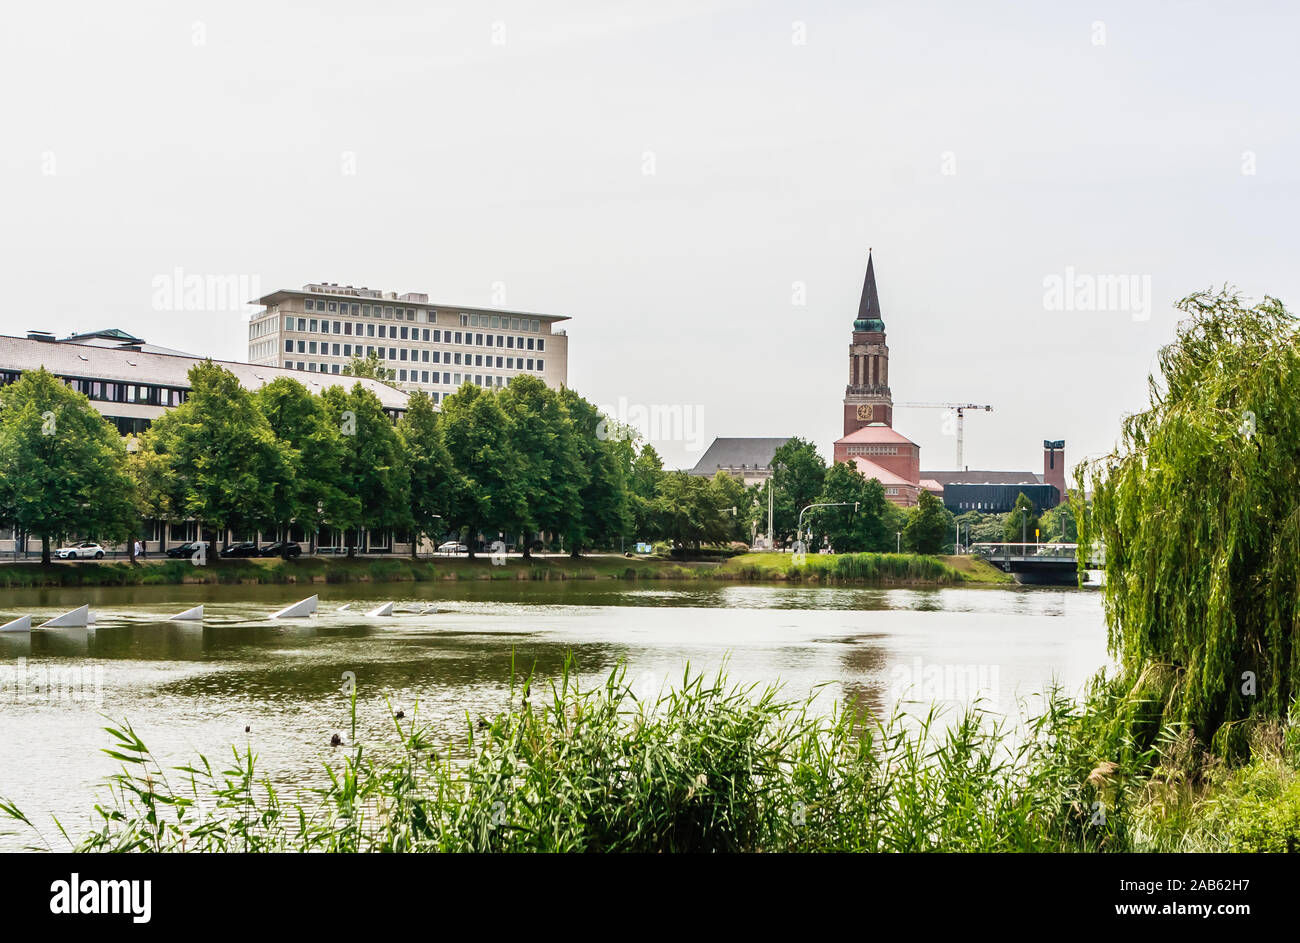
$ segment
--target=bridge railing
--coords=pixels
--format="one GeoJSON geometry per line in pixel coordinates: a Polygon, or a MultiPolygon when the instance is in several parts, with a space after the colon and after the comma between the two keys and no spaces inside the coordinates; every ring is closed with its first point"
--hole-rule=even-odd
{"type": "Polygon", "coordinates": [[[971,553],[992,559],[1031,558],[1053,560],[1076,560],[1078,543],[976,543],[971,545],[971,553]]]}
{"type": "MultiPolygon", "coordinates": [[[[1050,561],[1050,560],[1075,561],[1080,548],[1077,543],[1058,542],[1054,543],[990,543],[975,543],[970,546],[970,552],[993,561],[1003,561],[1031,559],[1050,561]]],[[[1105,547],[1100,545],[1090,548],[1087,559],[1089,566],[1105,567],[1105,547]]]]}

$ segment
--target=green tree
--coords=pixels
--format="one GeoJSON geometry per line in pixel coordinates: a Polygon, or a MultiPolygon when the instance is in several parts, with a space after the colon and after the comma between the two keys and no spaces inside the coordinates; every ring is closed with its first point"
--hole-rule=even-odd
{"type": "Polygon", "coordinates": [[[720,511],[708,479],[683,471],[672,471],[664,474],[659,484],[659,492],[653,504],[653,513],[658,523],[658,531],[673,543],[676,549],[685,555],[707,543],[718,543],[726,540],[729,533],[729,523],[720,511]]]}
{"type": "Polygon", "coordinates": [[[1006,516],[1003,527],[1003,540],[1007,543],[1026,543],[1035,542],[1035,531],[1041,531],[1040,520],[1033,502],[1022,491],[1018,496],[1013,510],[1006,516]]]}
{"type": "Polygon", "coordinates": [[[799,512],[815,502],[823,489],[826,472],[825,462],[811,442],[795,436],[778,448],[772,458],[774,497],[773,519],[775,532],[783,539],[793,536],[798,526],[799,512]]]}
{"type": "Polygon", "coordinates": [[[386,362],[372,351],[364,357],[353,357],[350,363],[343,366],[341,374],[354,377],[373,379],[395,388],[396,370],[386,367],[386,362]]]}
{"type": "Polygon", "coordinates": [[[653,446],[646,444],[640,450],[632,464],[629,486],[629,491],[634,530],[638,538],[649,541],[663,539],[668,536],[661,529],[655,506],[661,483],[665,475],[662,460],[653,446]]]}
{"type": "Polygon", "coordinates": [[[467,499],[453,508],[451,523],[467,535],[466,543],[471,557],[475,554],[477,536],[482,531],[490,540],[499,533],[503,534],[529,516],[529,512],[524,493],[524,463],[512,441],[506,416],[495,393],[466,382],[443,402],[440,420],[445,444],[455,466],[465,478],[467,499]]]}
{"type": "Polygon", "coordinates": [[[561,535],[582,525],[582,496],[591,478],[591,467],[582,462],[573,423],[560,396],[537,377],[519,376],[496,395],[507,424],[506,432],[519,458],[522,477],[520,481],[521,513],[517,519],[505,523],[507,534],[522,535],[523,559],[530,558],[530,543],[534,530],[561,535]]]}
{"type": "Polygon", "coordinates": [[[145,443],[165,458],[169,471],[165,479],[171,491],[166,501],[180,519],[192,518],[213,531],[212,550],[228,528],[246,532],[275,522],[276,496],[293,474],[292,462],[250,394],[228,370],[207,360],[189,369],[190,391],[186,401],[154,421],[145,443]]]}
{"type": "Polygon", "coordinates": [[[608,421],[602,427],[602,416],[594,405],[570,389],[564,387],[558,393],[570,419],[579,464],[591,472],[582,490],[580,514],[571,518],[565,535],[572,557],[578,557],[585,546],[596,542],[615,545],[626,536],[632,525],[632,510],[627,478],[633,459],[631,437],[608,434],[608,421]]]}
{"type": "Polygon", "coordinates": [[[267,483],[273,493],[275,520],[286,541],[294,523],[299,523],[310,533],[316,533],[323,523],[345,530],[357,526],[362,510],[357,496],[346,491],[345,468],[347,451],[341,429],[325,402],[292,377],[280,377],[253,393],[254,402],[279,441],[289,473],[279,480],[267,483]]]}
{"type": "Polygon", "coordinates": [[[818,503],[839,504],[844,506],[819,509],[810,513],[815,533],[826,537],[836,552],[889,552],[895,548],[894,533],[888,530],[891,506],[886,497],[884,487],[877,479],[866,479],[854,464],[834,463],[827,471],[818,503]]]}
{"type": "MultiPolygon", "coordinates": [[[[413,527],[410,505],[410,470],[402,438],[376,395],[358,382],[349,392],[338,386],[327,387],[320,396],[329,410],[331,420],[339,430],[344,448],[340,489],[360,504],[356,525],[372,533],[413,527]]],[[[354,527],[347,527],[345,539],[349,557],[355,554],[356,532],[354,527]]]]}
{"type": "Polygon", "coordinates": [[[1138,750],[1150,745],[1163,720],[1188,730],[1222,757],[1245,754],[1252,725],[1285,719],[1300,692],[1300,594],[1300,395],[1300,322],[1275,298],[1248,307],[1234,291],[1190,295],[1177,306],[1190,317],[1180,324],[1175,341],[1159,353],[1159,376],[1150,378],[1150,407],[1125,419],[1116,452],[1077,473],[1090,478],[1093,495],[1091,514],[1086,514],[1081,488],[1070,493],[1082,545],[1104,544],[1106,577],[1102,591],[1112,653],[1121,664],[1117,682],[1136,705],[1125,718],[1138,750]]]}
{"type": "Polygon", "coordinates": [[[941,500],[929,491],[921,490],[918,495],[918,503],[908,514],[903,531],[903,541],[911,551],[922,554],[935,554],[942,553],[950,537],[955,537],[955,528],[951,525],[952,515],[944,506],[941,500]]]}
{"type": "Polygon", "coordinates": [[[1046,511],[1040,517],[1040,526],[1042,533],[1042,540],[1046,542],[1062,542],[1071,543],[1077,541],[1077,524],[1068,501],[1046,511]]]}
{"type": "Polygon", "coordinates": [[[748,544],[750,537],[747,527],[752,496],[741,480],[720,469],[708,483],[709,494],[725,526],[723,540],[728,541],[739,541],[748,544]]]}
{"type": "Polygon", "coordinates": [[[25,372],[16,382],[0,390],[0,520],[41,539],[41,563],[50,564],[50,539],[72,534],[115,543],[135,533],[136,522],[125,445],[112,426],[94,409],[87,397],[72,390],[43,368],[25,372]]]}
{"type": "Polygon", "coordinates": [[[438,414],[429,395],[421,390],[411,394],[406,412],[398,426],[404,442],[410,470],[410,507],[414,531],[411,556],[417,555],[419,541],[424,536],[435,536],[446,532],[456,516],[455,510],[466,498],[467,483],[454,464],[443,440],[438,414]]]}

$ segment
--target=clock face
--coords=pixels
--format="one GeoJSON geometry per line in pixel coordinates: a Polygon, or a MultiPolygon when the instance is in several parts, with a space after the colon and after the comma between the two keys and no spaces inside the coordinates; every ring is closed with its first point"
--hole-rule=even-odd
{"type": "Polygon", "coordinates": [[[869,404],[859,404],[856,410],[856,416],[858,420],[869,421],[873,418],[873,406],[869,404]]]}

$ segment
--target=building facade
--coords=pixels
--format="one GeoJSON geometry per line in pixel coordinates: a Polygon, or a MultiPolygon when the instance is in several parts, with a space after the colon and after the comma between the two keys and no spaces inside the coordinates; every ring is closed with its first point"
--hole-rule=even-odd
{"type": "Polygon", "coordinates": [[[567,333],[553,326],[568,317],[430,303],[426,294],[392,292],[322,283],[305,285],[302,290],[279,290],[254,301],[264,308],[249,318],[249,363],[337,376],[354,358],[375,354],[395,375],[395,382],[404,391],[425,390],[438,404],[466,381],[483,387],[504,387],[520,375],[536,376],[554,389],[567,384],[567,333]]]}
{"type": "Polygon", "coordinates": [[[775,451],[790,441],[790,437],[720,438],[715,438],[690,474],[705,477],[713,477],[719,471],[723,471],[742,482],[747,487],[762,483],[773,476],[772,462],[775,451]]]}
{"type": "MultiPolygon", "coordinates": [[[[0,336],[0,386],[16,382],[24,372],[44,368],[75,390],[87,396],[94,408],[124,436],[138,435],[167,410],[185,402],[190,392],[189,370],[205,359],[158,347],[117,328],[59,338],[44,332],[33,332],[27,337],[0,336]]],[[[254,390],[282,376],[302,382],[313,394],[333,385],[349,388],[359,382],[378,398],[385,412],[396,421],[406,410],[407,394],[375,380],[226,361],[213,361],[232,373],[244,388],[254,390]]],[[[144,534],[146,551],[157,552],[197,538],[196,522],[146,521],[144,534]]],[[[400,553],[410,549],[390,534],[363,534],[365,548],[400,553]]],[[[0,553],[27,552],[31,549],[22,534],[0,528],[0,553]]],[[[229,540],[253,540],[255,534],[228,534],[229,540]]],[[[291,536],[306,542],[314,537],[299,530],[291,536]]],[[[325,538],[340,544],[337,534],[325,538]]]]}

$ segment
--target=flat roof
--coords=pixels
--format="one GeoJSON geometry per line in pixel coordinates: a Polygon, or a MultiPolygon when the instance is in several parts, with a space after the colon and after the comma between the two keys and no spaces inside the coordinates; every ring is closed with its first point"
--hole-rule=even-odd
{"type": "Polygon", "coordinates": [[[536,312],[491,308],[473,305],[464,305],[441,303],[429,301],[416,301],[350,294],[345,292],[301,289],[279,289],[247,303],[265,306],[290,297],[318,297],[333,300],[345,299],[350,303],[378,304],[382,306],[403,307],[418,307],[524,317],[543,319],[550,321],[570,320],[570,316],[555,315],[536,312]]]}
{"type": "Polygon", "coordinates": [[[375,394],[385,409],[406,410],[408,394],[372,379],[206,358],[190,355],[166,354],[121,348],[38,340],[0,335],[0,369],[23,371],[45,368],[52,373],[62,376],[184,388],[189,388],[188,370],[196,364],[208,359],[230,371],[246,389],[254,390],[281,377],[295,378],[314,393],[336,385],[350,390],[356,382],[375,394]]]}

